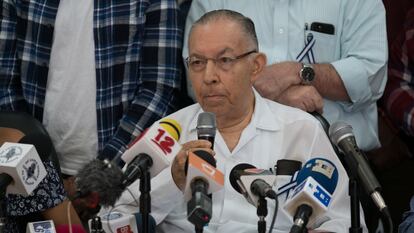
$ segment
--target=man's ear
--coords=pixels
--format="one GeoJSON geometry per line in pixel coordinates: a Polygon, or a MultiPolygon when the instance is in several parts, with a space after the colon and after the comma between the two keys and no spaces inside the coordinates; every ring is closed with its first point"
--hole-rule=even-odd
{"type": "Polygon", "coordinates": [[[259,75],[261,72],[265,67],[267,62],[267,58],[265,54],[260,52],[258,53],[257,53],[253,61],[254,62],[253,66],[253,70],[251,80],[252,84],[253,83],[256,81],[259,76],[259,75]]]}

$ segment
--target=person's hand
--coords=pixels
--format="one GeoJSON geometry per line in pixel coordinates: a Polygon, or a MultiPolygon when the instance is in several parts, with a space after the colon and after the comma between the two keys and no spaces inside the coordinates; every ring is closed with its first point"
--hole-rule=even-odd
{"type": "Polygon", "coordinates": [[[98,213],[101,207],[99,204],[99,196],[96,192],[88,195],[84,197],[80,197],[72,201],[72,204],[75,210],[82,222],[86,222],[98,213]]]}
{"type": "MultiPolygon", "coordinates": [[[[99,201],[99,195],[95,192],[93,192],[88,195],[83,197],[79,197],[76,199],[72,200],[72,205],[82,222],[86,222],[98,212],[100,208],[99,201]]],[[[70,176],[62,180],[64,181],[63,182],[64,186],[66,192],[69,199],[73,199],[75,196],[77,192],[77,188],[75,180],[77,178],[74,176],[70,176]]]]}
{"type": "Polygon", "coordinates": [[[77,189],[75,181],[76,176],[70,176],[68,177],[63,179],[63,183],[65,191],[66,191],[69,198],[71,198],[75,196],[77,189]]]}
{"type": "Polygon", "coordinates": [[[211,149],[211,144],[209,141],[205,140],[193,140],[195,141],[190,141],[184,144],[183,144],[181,149],[174,159],[171,169],[173,179],[178,188],[183,191],[185,187],[186,182],[185,167],[186,162],[188,157],[188,153],[194,151],[200,150],[204,150],[214,156],[215,152],[211,149]]]}
{"type": "Polygon", "coordinates": [[[323,110],[323,98],[316,89],[316,88],[310,85],[297,85],[290,87],[281,94],[276,100],[278,102],[282,104],[298,108],[308,112],[313,112],[315,111],[322,114],[323,110]]]}
{"type": "Polygon", "coordinates": [[[301,64],[297,62],[282,62],[280,63],[276,63],[265,67],[261,73],[259,74],[259,78],[255,81],[254,86],[259,93],[264,97],[272,100],[276,100],[283,92],[293,85],[301,84],[301,80],[299,74],[301,68],[301,64]]]}

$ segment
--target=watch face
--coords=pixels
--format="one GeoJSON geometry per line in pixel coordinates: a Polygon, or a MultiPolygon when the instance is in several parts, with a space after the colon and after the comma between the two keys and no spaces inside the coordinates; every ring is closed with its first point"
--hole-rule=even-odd
{"type": "Polygon", "coordinates": [[[303,81],[308,82],[312,82],[314,78],[315,74],[313,68],[312,68],[308,66],[304,66],[302,70],[301,74],[303,81]]]}

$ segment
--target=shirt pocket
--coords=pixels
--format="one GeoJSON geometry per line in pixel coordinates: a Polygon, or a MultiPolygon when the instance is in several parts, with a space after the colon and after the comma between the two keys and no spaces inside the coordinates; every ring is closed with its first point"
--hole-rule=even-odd
{"type": "Polygon", "coordinates": [[[314,54],[315,63],[327,63],[331,62],[336,59],[337,53],[337,35],[335,34],[330,34],[318,32],[310,30],[306,30],[306,37],[308,40],[312,38],[316,39],[315,40],[315,44],[312,48],[313,56],[314,54]]]}

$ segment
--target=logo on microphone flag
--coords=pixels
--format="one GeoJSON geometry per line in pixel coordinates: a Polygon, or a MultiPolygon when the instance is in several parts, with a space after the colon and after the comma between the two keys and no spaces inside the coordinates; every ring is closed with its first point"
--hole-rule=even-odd
{"type": "Polygon", "coordinates": [[[12,147],[5,148],[5,149],[0,151],[0,163],[8,163],[13,161],[19,158],[20,154],[21,156],[23,151],[22,148],[19,146],[10,146],[12,147]]]}

